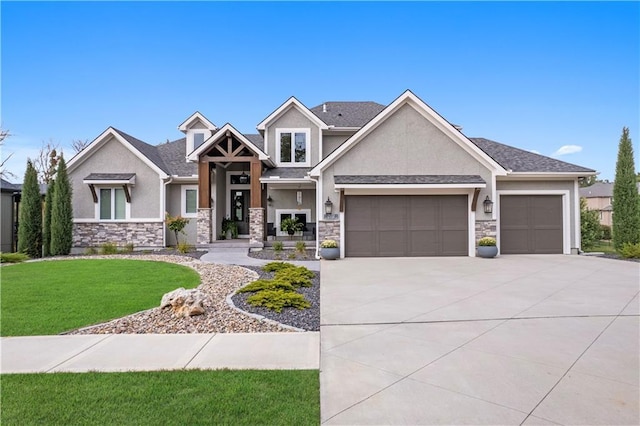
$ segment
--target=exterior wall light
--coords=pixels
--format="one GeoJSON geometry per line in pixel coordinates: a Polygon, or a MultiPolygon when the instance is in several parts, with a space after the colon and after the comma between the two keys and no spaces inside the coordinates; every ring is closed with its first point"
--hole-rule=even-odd
{"type": "Polygon", "coordinates": [[[493,209],[493,204],[494,204],[490,199],[488,195],[487,195],[485,200],[483,202],[484,212],[487,213],[492,213],[493,209]]]}
{"type": "Polygon", "coordinates": [[[328,197],[326,202],[324,203],[325,213],[326,216],[330,216],[332,213],[333,208],[333,204],[329,198],[330,197],[328,197]]]}

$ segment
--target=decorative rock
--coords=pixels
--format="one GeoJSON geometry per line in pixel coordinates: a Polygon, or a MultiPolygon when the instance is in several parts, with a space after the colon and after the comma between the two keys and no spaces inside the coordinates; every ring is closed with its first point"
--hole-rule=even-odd
{"type": "Polygon", "coordinates": [[[204,314],[205,312],[203,305],[206,295],[197,289],[187,290],[183,288],[179,288],[171,292],[165,294],[162,298],[160,307],[163,308],[171,306],[173,312],[178,316],[186,317],[200,315],[204,314]]]}

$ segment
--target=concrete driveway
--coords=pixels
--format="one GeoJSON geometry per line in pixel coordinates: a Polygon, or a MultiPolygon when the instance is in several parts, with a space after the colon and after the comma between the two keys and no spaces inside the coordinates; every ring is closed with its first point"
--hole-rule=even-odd
{"type": "Polygon", "coordinates": [[[640,424],[639,398],[639,310],[640,264],[585,256],[525,255],[490,259],[468,258],[427,258],[349,259],[322,262],[321,305],[321,417],[324,424],[566,424],[640,424]]]}

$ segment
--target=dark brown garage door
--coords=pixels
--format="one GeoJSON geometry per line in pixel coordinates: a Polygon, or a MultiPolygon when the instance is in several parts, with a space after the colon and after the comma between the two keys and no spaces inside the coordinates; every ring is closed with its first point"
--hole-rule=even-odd
{"type": "Polygon", "coordinates": [[[509,195],[500,197],[500,252],[504,254],[563,254],[563,230],[562,195],[509,195]]]}
{"type": "Polygon", "coordinates": [[[346,256],[363,257],[445,256],[468,256],[468,203],[466,194],[454,196],[347,196],[345,206],[345,239],[346,256]]]}

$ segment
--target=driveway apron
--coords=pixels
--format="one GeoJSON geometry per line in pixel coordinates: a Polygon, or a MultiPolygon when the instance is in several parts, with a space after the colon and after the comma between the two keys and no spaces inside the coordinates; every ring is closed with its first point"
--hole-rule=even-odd
{"type": "Polygon", "coordinates": [[[639,263],[572,255],[523,255],[492,258],[358,258],[321,262],[321,419],[323,424],[627,424],[640,425],[639,395],[639,293],[640,273],[639,263]]]}

